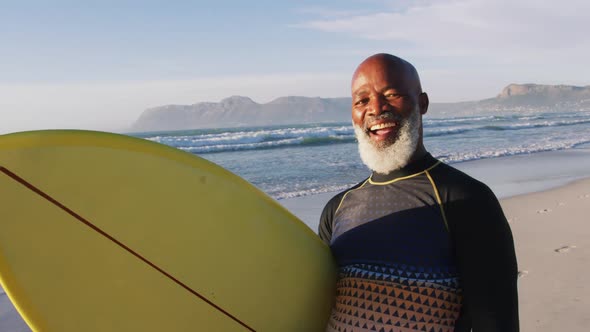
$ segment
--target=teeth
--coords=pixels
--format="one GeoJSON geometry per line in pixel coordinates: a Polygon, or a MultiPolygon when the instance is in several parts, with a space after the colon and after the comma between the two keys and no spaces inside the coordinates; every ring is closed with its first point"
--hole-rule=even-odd
{"type": "Polygon", "coordinates": [[[383,124],[378,124],[370,127],[370,130],[373,131],[382,129],[387,128],[394,127],[397,125],[394,123],[381,123],[383,124]]]}

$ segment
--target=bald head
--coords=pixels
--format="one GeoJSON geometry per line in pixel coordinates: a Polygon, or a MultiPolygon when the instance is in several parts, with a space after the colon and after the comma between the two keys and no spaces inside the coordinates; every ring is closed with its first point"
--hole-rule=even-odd
{"type": "Polygon", "coordinates": [[[414,66],[405,60],[390,54],[381,53],[370,56],[366,59],[358,66],[353,75],[351,87],[352,86],[353,95],[356,87],[367,81],[361,78],[361,76],[365,77],[385,76],[388,82],[395,82],[401,88],[409,92],[420,94],[422,90],[419,76],[414,66]]]}

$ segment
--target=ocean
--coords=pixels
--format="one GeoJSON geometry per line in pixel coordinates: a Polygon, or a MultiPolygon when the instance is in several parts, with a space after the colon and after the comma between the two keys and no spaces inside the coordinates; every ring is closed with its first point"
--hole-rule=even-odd
{"type": "MultiPolygon", "coordinates": [[[[300,125],[188,130],[136,133],[130,135],[165,144],[197,155],[213,162],[242,177],[277,200],[343,190],[367,177],[370,173],[360,160],[351,123],[322,123],[300,125]]],[[[424,138],[426,149],[436,157],[451,164],[474,160],[558,150],[564,150],[590,147],[590,110],[579,110],[569,112],[523,110],[440,118],[424,116],[424,138]]]]}

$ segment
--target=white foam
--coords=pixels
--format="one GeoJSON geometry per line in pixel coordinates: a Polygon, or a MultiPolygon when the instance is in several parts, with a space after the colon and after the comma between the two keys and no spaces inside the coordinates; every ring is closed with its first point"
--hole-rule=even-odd
{"type": "Polygon", "coordinates": [[[332,138],[336,140],[340,138],[347,139],[351,139],[354,137],[352,126],[334,126],[330,127],[292,128],[268,129],[262,129],[254,131],[233,131],[211,134],[206,134],[191,136],[160,136],[148,137],[147,139],[195,153],[200,153],[226,151],[246,150],[300,144],[306,139],[311,138],[332,138]]]}
{"type": "Polygon", "coordinates": [[[270,129],[261,129],[253,131],[228,131],[226,132],[184,136],[160,136],[148,137],[147,139],[163,143],[167,142],[172,143],[178,142],[180,145],[184,142],[191,142],[196,145],[198,142],[211,143],[218,143],[227,142],[246,143],[257,142],[266,139],[276,139],[300,137],[321,137],[333,135],[342,135],[353,134],[352,126],[335,126],[333,127],[290,128],[270,129]]]}
{"type": "Polygon", "coordinates": [[[476,128],[472,126],[459,126],[461,127],[449,128],[444,128],[430,129],[425,131],[424,133],[425,137],[429,137],[442,136],[448,135],[459,134],[464,133],[468,131],[476,130],[476,128]]]}
{"type": "Polygon", "coordinates": [[[463,152],[438,153],[438,158],[446,162],[451,163],[490,158],[534,153],[538,152],[562,150],[573,148],[578,145],[590,143],[590,139],[569,139],[557,142],[544,142],[544,144],[536,144],[522,145],[491,150],[487,150],[481,149],[467,153],[463,152]]]}
{"type": "Polygon", "coordinates": [[[488,116],[476,116],[466,117],[444,118],[438,118],[424,119],[424,124],[427,126],[438,125],[440,124],[451,123],[474,122],[488,120],[500,119],[503,117],[492,115],[488,116]]]}
{"type": "Polygon", "coordinates": [[[251,150],[265,148],[269,148],[300,144],[303,140],[303,138],[293,138],[291,139],[286,139],[274,141],[253,143],[224,144],[211,145],[207,146],[199,146],[177,147],[180,149],[188,152],[195,153],[208,153],[212,152],[233,151],[251,150]]]}
{"type": "Polygon", "coordinates": [[[275,199],[279,200],[300,197],[318,194],[324,193],[335,192],[339,192],[351,187],[355,185],[354,182],[353,184],[343,185],[339,185],[325,186],[301,190],[285,192],[275,193],[277,194],[271,194],[275,199]]]}
{"type": "Polygon", "coordinates": [[[590,123],[590,119],[581,119],[577,120],[552,121],[531,122],[519,123],[514,124],[502,125],[489,125],[483,126],[477,129],[489,129],[512,130],[527,129],[531,128],[548,127],[552,127],[573,125],[590,123]]]}

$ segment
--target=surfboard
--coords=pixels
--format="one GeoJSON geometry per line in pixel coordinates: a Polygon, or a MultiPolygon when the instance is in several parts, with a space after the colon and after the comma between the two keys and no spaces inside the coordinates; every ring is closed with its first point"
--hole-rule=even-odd
{"type": "Polygon", "coordinates": [[[336,275],[336,269],[329,249],[311,229],[271,198],[240,177],[200,157],[157,143],[124,135],[100,132],[68,130],[49,130],[0,135],[0,282],[22,316],[33,331],[291,331],[324,331],[331,308],[336,275]]]}

